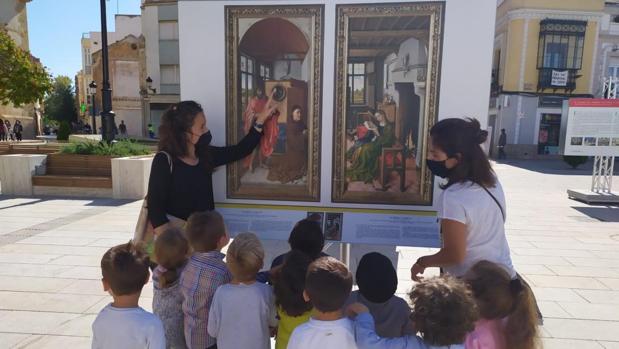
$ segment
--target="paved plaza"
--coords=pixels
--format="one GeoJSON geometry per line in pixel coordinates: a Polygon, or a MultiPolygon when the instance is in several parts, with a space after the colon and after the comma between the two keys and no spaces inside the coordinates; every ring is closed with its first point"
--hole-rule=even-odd
{"type": "MultiPolygon", "coordinates": [[[[545,348],[619,348],[619,207],[590,206],[567,199],[565,192],[568,188],[583,189],[588,187],[590,179],[589,170],[569,170],[559,161],[498,163],[495,168],[504,186],[508,202],[507,230],[515,266],[533,286],[545,319],[542,333],[545,348]]],[[[131,238],[140,203],[127,201],[41,198],[17,198],[0,196],[0,348],[86,348],[90,346],[91,326],[96,314],[112,299],[102,291],[99,264],[101,255],[112,245],[125,242],[131,238]]],[[[399,247],[398,273],[400,278],[399,293],[403,293],[411,287],[409,268],[420,254],[426,253],[427,249],[399,247]]],[[[150,311],[152,300],[152,284],[144,288],[140,304],[150,311]]],[[[278,252],[271,246],[270,255],[278,252]]]]}

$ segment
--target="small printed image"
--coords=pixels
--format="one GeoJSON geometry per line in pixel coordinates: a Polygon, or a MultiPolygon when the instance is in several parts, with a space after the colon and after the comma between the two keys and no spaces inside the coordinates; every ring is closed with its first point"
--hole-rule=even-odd
{"type": "Polygon", "coordinates": [[[619,138],[613,138],[612,141],[612,146],[619,146],[619,138]]]}
{"type": "Polygon", "coordinates": [[[343,213],[330,213],[330,212],[326,214],[326,220],[324,233],[325,235],[325,240],[337,241],[341,241],[342,237],[342,233],[343,213]]]}
{"type": "Polygon", "coordinates": [[[583,144],[583,137],[572,137],[571,140],[570,144],[573,146],[582,146],[583,144]]]}
{"type": "Polygon", "coordinates": [[[596,146],[596,138],[594,137],[585,137],[584,140],[584,145],[587,146],[596,146]]]}
{"type": "Polygon", "coordinates": [[[307,219],[316,221],[321,225],[319,226],[323,227],[325,214],[324,212],[307,212],[307,219]]]}
{"type": "Polygon", "coordinates": [[[599,140],[598,141],[597,145],[600,146],[610,146],[610,138],[608,137],[601,137],[597,139],[599,140]]]}

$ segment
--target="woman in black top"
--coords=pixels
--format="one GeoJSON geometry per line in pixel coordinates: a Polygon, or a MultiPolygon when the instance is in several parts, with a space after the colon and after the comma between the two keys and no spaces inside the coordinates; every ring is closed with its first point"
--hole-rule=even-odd
{"type": "Polygon", "coordinates": [[[235,146],[217,147],[209,145],[212,137],[206,125],[206,117],[200,105],[193,101],[182,101],[172,106],[163,114],[159,132],[160,139],[158,147],[160,151],[153,160],[149,182],[147,203],[150,221],[155,229],[155,234],[159,234],[168,226],[171,216],[185,221],[194,212],[214,209],[212,182],[212,173],[215,168],[241,159],[250,154],[258,144],[263,133],[262,126],[275,110],[275,106],[270,99],[265,110],[256,116],[255,123],[248,134],[235,146]]]}

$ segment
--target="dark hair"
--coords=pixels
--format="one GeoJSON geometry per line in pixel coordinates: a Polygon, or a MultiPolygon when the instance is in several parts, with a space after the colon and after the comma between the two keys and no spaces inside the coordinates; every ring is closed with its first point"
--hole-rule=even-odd
{"type": "Polygon", "coordinates": [[[455,118],[451,118],[442,120],[435,124],[430,131],[432,144],[446,153],[449,158],[458,158],[458,164],[450,170],[448,177],[448,181],[446,185],[440,186],[444,189],[456,183],[461,183],[468,181],[487,187],[494,187],[496,182],[496,178],[489,161],[486,155],[480,146],[485,142],[488,136],[488,132],[480,128],[479,120],[469,118],[465,119],[455,118]]]}
{"type": "Polygon", "coordinates": [[[159,287],[164,288],[174,283],[179,277],[178,269],[182,267],[186,261],[189,248],[187,239],[185,238],[181,229],[177,228],[169,228],[157,237],[154,244],[154,252],[158,264],[165,268],[166,270],[159,278],[159,287]]]}
{"type": "Polygon", "coordinates": [[[305,301],[303,297],[303,292],[305,288],[305,279],[309,265],[313,261],[305,253],[297,250],[293,250],[288,253],[284,262],[279,272],[274,277],[274,291],[277,306],[281,307],[284,312],[290,316],[296,317],[301,315],[312,309],[311,303],[305,301]]]}
{"type": "Polygon", "coordinates": [[[371,252],[364,255],[359,262],[356,273],[356,281],[360,292],[363,297],[373,303],[382,303],[386,302],[393,297],[397,289],[398,281],[396,271],[390,259],[384,255],[377,252],[371,252]]]}
{"type": "Polygon", "coordinates": [[[291,111],[293,114],[294,112],[294,111],[298,109],[299,110],[302,112],[303,110],[300,105],[293,105],[291,111]]]}
{"type": "Polygon", "coordinates": [[[531,290],[523,284],[520,279],[512,279],[505,269],[494,263],[487,261],[480,261],[473,266],[465,276],[472,290],[482,318],[490,320],[508,318],[505,328],[505,337],[510,349],[530,349],[536,347],[536,342],[538,338],[538,331],[537,327],[538,321],[537,314],[531,290]]]}
{"type": "Polygon", "coordinates": [[[463,343],[467,334],[475,328],[475,323],[478,318],[478,311],[470,289],[467,286],[465,282],[451,276],[447,276],[429,278],[415,285],[409,294],[413,309],[410,317],[415,327],[420,333],[426,343],[432,346],[446,346],[463,343]]]}
{"type": "Polygon", "coordinates": [[[150,263],[148,255],[141,246],[128,241],[128,243],[115,246],[109,249],[103,256],[101,260],[101,266],[103,279],[108,283],[114,295],[117,296],[128,295],[140,292],[147,281],[149,274],[149,267],[150,263]]]}
{"type": "Polygon", "coordinates": [[[348,298],[352,289],[352,275],[344,264],[338,260],[332,257],[321,257],[309,265],[305,283],[305,291],[310,299],[310,301],[315,309],[321,312],[333,312],[341,309],[348,298]]]}
{"type": "Polygon", "coordinates": [[[304,219],[298,222],[297,222],[290,234],[288,242],[292,250],[298,250],[304,252],[313,260],[319,257],[324,246],[324,237],[320,223],[314,220],[308,219],[304,219]]]}
{"type": "Polygon", "coordinates": [[[217,249],[217,245],[219,241],[225,234],[226,230],[223,218],[217,211],[206,211],[204,212],[197,212],[192,214],[187,221],[186,228],[187,237],[193,250],[199,252],[209,252],[217,249]]]}

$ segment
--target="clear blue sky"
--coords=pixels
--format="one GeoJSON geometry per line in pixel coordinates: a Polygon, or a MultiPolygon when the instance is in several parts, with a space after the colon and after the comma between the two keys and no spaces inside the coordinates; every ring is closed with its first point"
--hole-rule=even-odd
{"type": "MultiPolygon", "coordinates": [[[[100,31],[100,0],[34,0],[27,3],[29,38],[30,52],[40,59],[44,66],[48,67],[48,71],[55,76],[60,75],[66,75],[72,78],[81,68],[81,49],[80,42],[82,33],[93,31],[100,31]]],[[[140,0],[110,0],[106,2],[107,7],[108,31],[114,31],[114,14],[140,14],[140,0]]]]}

